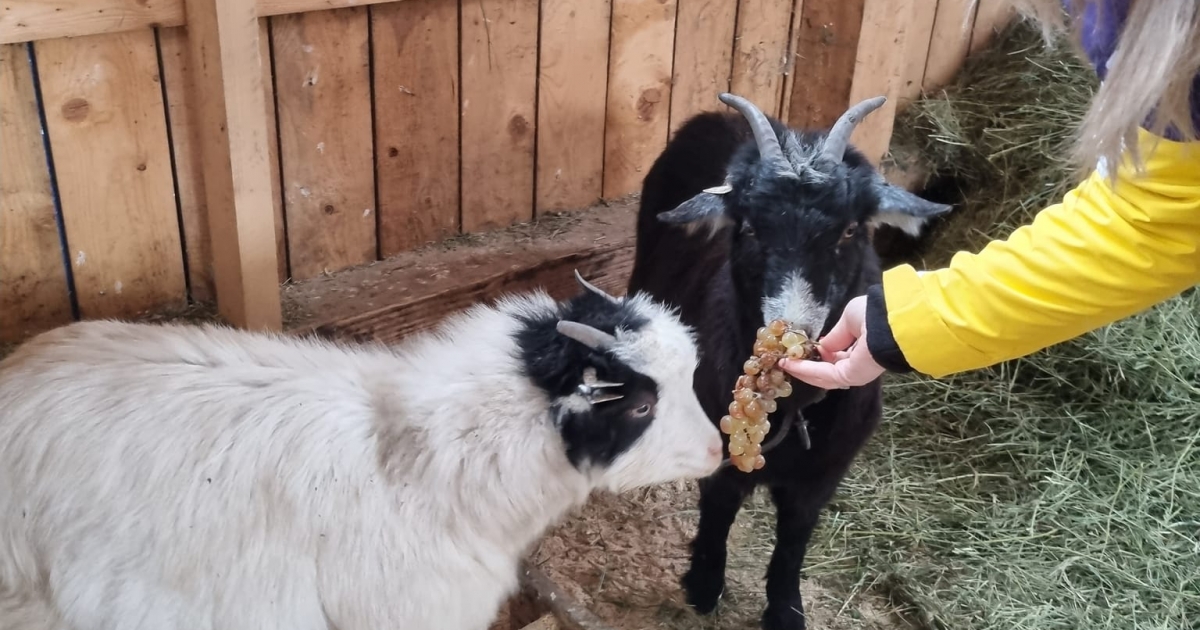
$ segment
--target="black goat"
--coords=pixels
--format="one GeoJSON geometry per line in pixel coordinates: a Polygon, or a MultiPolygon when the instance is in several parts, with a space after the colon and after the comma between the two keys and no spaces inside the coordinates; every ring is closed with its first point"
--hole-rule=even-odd
{"type": "MultiPolygon", "coordinates": [[[[682,320],[697,331],[701,353],[693,384],[706,413],[715,424],[727,412],[735,382],[751,352],[757,329],[773,319],[784,319],[813,338],[830,330],[848,301],[880,278],[880,262],[871,244],[874,227],[886,223],[916,235],[925,220],[950,210],[889,184],[847,140],[860,120],[885,102],[881,96],[850,108],[828,133],[792,130],[740,97],[724,94],[719,98],[741,114],[705,112],[684,123],[644,179],[638,223],[635,264],[627,291],[643,291],[680,311],[682,320]]],[[[779,399],[765,447],[782,435],[766,454],[766,467],[748,474],[728,466],[701,482],[699,530],[692,544],[691,567],[682,580],[689,604],[703,614],[714,610],[723,591],[727,535],[742,504],[758,485],[768,485],[777,511],[777,540],[767,573],[767,606],[761,622],[766,630],[805,628],[799,581],[806,548],[821,509],[832,497],[846,470],[880,421],[881,410],[880,382],[849,390],[821,391],[796,381],[792,396],[779,399]]]]}

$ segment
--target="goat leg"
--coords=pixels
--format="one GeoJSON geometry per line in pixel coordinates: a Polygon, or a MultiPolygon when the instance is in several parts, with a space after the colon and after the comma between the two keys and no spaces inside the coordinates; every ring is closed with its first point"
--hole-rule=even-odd
{"type": "Polygon", "coordinates": [[[753,490],[753,483],[748,483],[745,474],[726,469],[699,481],[700,494],[699,507],[700,516],[697,534],[691,543],[690,567],[681,580],[688,604],[701,614],[709,614],[715,609],[723,592],[727,552],[727,538],[732,525],[743,503],[753,490]]]}
{"type": "Polygon", "coordinates": [[[819,507],[814,507],[804,488],[792,486],[773,486],[770,492],[777,511],[777,541],[766,573],[766,587],[767,605],[762,618],[762,629],[767,630],[805,630],[805,616],[799,587],[802,567],[808,543],[819,519],[819,507]]]}

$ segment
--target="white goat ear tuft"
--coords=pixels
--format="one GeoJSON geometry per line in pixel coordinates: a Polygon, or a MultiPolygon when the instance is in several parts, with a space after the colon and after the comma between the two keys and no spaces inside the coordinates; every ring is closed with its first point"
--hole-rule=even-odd
{"type": "Polygon", "coordinates": [[[920,235],[921,230],[928,221],[951,211],[952,206],[929,201],[900,187],[893,185],[881,176],[877,175],[874,182],[874,188],[879,200],[878,214],[873,218],[872,223],[893,226],[915,237],[920,235]]]}

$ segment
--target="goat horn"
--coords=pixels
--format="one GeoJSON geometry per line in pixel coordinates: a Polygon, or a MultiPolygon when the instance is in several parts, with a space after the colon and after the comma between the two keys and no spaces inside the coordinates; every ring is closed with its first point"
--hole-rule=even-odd
{"type": "Polygon", "coordinates": [[[766,115],[752,103],[746,99],[729,93],[722,93],[718,98],[724,103],[739,112],[748,122],[750,126],[763,161],[787,164],[778,139],[766,115]]]}
{"type": "Polygon", "coordinates": [[[598,393],[589,398],[589,400],[592,404],[598,404],[618,400],[624,398],[624,394],[606,393],[598,393]]]}
{"type": "Polygon", "coordinates": [[[843,158],[851,136],[859,123],[868,115],[882,106],[886,101],[886,97],[880,96],[864,100],[848,109],[836,122],[826,138],[821,154],[835,162],[840,162],[843,158]]]}
{"type": "Polygon", "coordinates": [[[614,303],[620,303],[619,299],[607,293],[601,289],[586,281],[576,269],[574,273],[577,280],[583,288],[614,303]]]}
{"type": "Polygon", "coordinates": [[[593,367],[589,367],[584,370],[582,381],[584,385],[591,389],[600,389],[614,387],[620,387],[624,385],[623,383],[616,383],[598,380],[597,375],[597,370],[593,367]]]}
{"type": "Polygon", "coordinates": [[[587,325],[571,321],[559,321],[556,328],[560,334],[577,341],[595,350],[602,350],[616,343],[616,338],[610,334],[587,325]]]}

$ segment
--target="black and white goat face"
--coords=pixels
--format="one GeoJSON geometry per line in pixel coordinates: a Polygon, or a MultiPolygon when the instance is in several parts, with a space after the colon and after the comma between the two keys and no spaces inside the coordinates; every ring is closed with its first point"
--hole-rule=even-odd
{"type": "Polygon", "coordinates": [[[857,150],[848,146],[849,137],[862,118],[885,103],[883,96],[867,100],[849,109],[827,134],[789,129],[740,97],[724,93],[720,99],[746,117],[756,142],[743,144],[728,163],[725,183],[702,192],[658,217],[663,222],[689,225],[715,234],[731,228],[730,265],[741,299],[761,302],[763,322],[781,319],[815,337],[833,325],[858,282],[864,264],[873,254],[871,239],[876,225],[889,224],[916,236],[926,220],[949,211],[951,207],[930,202],[888,183],[857,150]]]}
{"type": "Polygon", "coordinates": [[[714,472],[723,457],[720,434],[704,412],[693,390],[693,376],[698,364],[698,349],[692,331],[679,320],[677,315],[646,296],[613,297],[576,276],[587,291],[568,303],[559,321],[529,328],[526,336],[520,340],[528,372],[550,396],[552,413],[571,465],[593,478],[594,485],[616,492],[669,481],[704,477],[714,472]],[[544,335],[562,335],[574,341],[566,344],[544,344],[544,335]]]}

